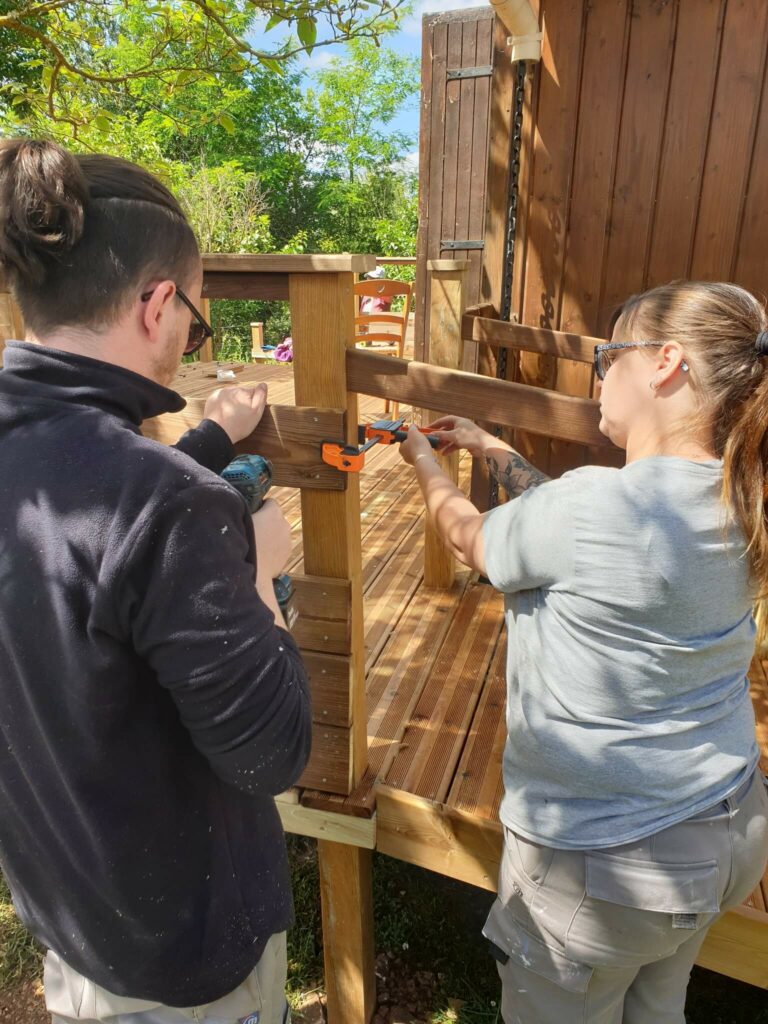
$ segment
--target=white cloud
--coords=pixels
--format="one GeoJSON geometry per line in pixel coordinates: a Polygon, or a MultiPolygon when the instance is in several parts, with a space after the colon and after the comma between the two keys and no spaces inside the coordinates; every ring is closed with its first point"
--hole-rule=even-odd
{"type": "Polygon", "coordinates": [[[390,165],[390,169],[396,172],[404,172],[410,174],[417,174],[419,170],[419,152],[418,149],[408,153],[404,157],[390,165]]]}
{"type": "Polygon", "coordinates": [[[473,2],[466,0],[418,0],[413,15],[404,21],[402,30],[411,35],[420,35],[422,30],[422,19],[424,15],[452,11],[465,10],[471,7],[482,6],[482,0],[477,0],[473,2]]]}
{"type": "Polygon", "coordinates": [[[311,74],[328,66],[331,61],[336,57],[343,55],[339,48],[329,47],[324,47],[314,50],[311,55],[303,54],[300,58],[300,65],[301,69],[311,74]]]}

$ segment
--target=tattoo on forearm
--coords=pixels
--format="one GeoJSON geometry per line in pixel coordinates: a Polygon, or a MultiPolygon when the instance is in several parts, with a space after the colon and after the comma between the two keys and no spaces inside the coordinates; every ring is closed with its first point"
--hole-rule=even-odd
{"type": "Polygon", "coordinates": [[[517,497],[524,491],[530,488],[536,487],[550,479],[546,474],[542,473],[516,452],[510,452],[497,456],[486,456],[486,461],[489,467],[490,472],[510,497],[517,497]]]}

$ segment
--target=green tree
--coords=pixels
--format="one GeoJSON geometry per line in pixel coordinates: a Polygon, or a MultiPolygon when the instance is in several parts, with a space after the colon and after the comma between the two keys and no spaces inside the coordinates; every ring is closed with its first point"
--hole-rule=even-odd
{"type": "MultiPolygon", "coordinates": [[[[101,108],[95,116],[105,118],[143,83],[152,82],[155,94],[162,95],[232,71],[243,74],[255,66],[278,72],[299,53],[357,38],[377,39],[393,27],[406,0],[177,0],[173,3],[115,0],[0,0],[0,50],[3,54],[3,90],[9,103],[21,107],[25,116],[40,115],[69,124],[74,134],[89,124],[88,115],[96,104],[101,108]],[[259,28],[268,33],[278,27],[289,30],[270,47],[258,47],[253,41],[259,28]]],[[[231,127],[225,110],[219,113],[223,127],[231,127]]]]}
{"type": "Polygon", "coordinates": [[[361,171],[376,169],[397,162],[415,139],[415,134],[393,131],[390,125],[406,103],[417,95],[419,80],[419,63],[416,58],[405,56],[365,40],[357,40],[348,44],[346,58],[335,57],[326,68],[317,73],[318,89],[308,91],[308,101],[316,111],[319,128],[318,137],[325,150],[326,165],[330,170],[343,173],[348,181],[353,182],[361,171]]]}

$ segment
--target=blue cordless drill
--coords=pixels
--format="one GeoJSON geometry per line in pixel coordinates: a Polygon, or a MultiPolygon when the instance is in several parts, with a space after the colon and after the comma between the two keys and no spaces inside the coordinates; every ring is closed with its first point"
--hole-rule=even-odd
{"type": "MultiPolygon", "coordinates": [[[[261,508],[272,484],[273,472],[271,462],[259,455],[242,455],[235,458],[220,475],[237,490],[243,498],[250,513],[255,513],[261,508]]],[[[285,573],[273,580],[276,598],[289,629],[294,618],[292,606],[293,588],[290,577],[285,573]]]]}

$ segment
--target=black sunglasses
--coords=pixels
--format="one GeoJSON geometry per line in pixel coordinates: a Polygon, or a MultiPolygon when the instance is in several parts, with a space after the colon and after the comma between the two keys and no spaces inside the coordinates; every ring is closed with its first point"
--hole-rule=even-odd
{"type": "MultiPolygon", "coordinates": [[[[194,316],[190,324],[188,339],[184,351],[184,355],[192,355],[201,348],[208,338],[212,337],[214,331],[202,315],[191,302],[178,285],[176,285],[176,295],[194,316]]],[[[141,295],[141,302],[148,301],[154,292],[150,291],[141,295]]]]}
{"type": "Polygon", "coordinates": [[[631,348],[652,347],[660,347],[665,343],[650,341],[629,341],[631,342],[609,343],[602,344],[595,346],[593,360],[594,370],[597,377],[600,381],[603,381],[613,361],[613,357],[612,353],[618,350],[631,348]]]}

